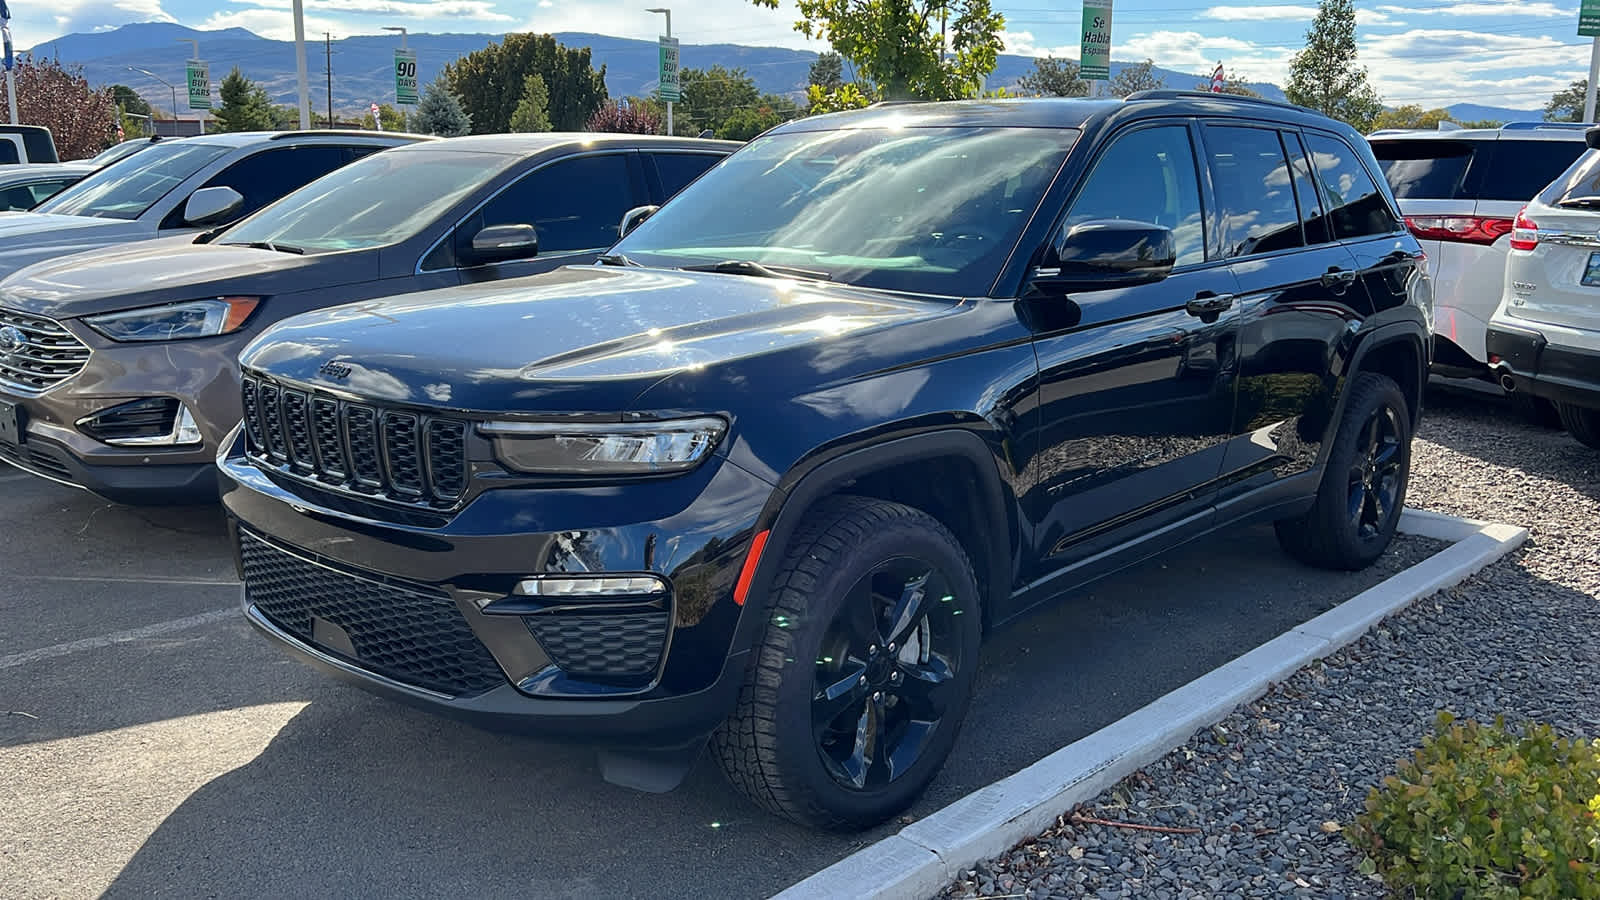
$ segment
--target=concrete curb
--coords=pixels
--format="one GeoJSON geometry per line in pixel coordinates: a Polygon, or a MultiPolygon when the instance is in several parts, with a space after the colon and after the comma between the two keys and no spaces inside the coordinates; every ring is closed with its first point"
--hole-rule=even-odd
{"type": "Polygon", "coordinates": [[[1053,825],[1056,818],[1181,745],[1195,731],[1219,721],[1309,663],[1352,643],[1383,619],[1422,598],[1452,587],[1523,545],[1527,529],[1407,509],[1400,520],[1401,532],[1452,542],[1452,546],[1330,610],[1010,776],[969,795],[782,891],[774,900],[832,900],[843,897],[919,900],[935,895],[977,861],[996,856],[1053,825]]]}

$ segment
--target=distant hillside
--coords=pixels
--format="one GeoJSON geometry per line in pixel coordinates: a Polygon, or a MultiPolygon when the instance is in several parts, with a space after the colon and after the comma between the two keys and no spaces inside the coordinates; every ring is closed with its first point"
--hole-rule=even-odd
{"type": "MultiPolygon", "coordinates": [[[[295,88],[293,43],[266,39],[245,30],[201,31],[170,23],[142,23],[103,32],[70,35],[34,48],[35,52],[82,66],[91,83],[127,83],[160,109],[170,109],[170,89],[128,67],[146,68],[182,88],[186,53],[176,40],[198,39],[216,84],[234,66],[266,87],[276,103],[294,103],[295,88]]],[[[388,35],[351,37],[331,42],[335,108],[347,111],[363,109],[371,102],[392,101],[392,54],[398,39],[388,35]]],[[[727,44],[685,45],[682,51],[683,65],[703,69],[715,65],[745,69],[763,91],[796,95],[804,90],[814,52],[727,44]]],[[[654,88],[658,52],[653,42],[582,33],[559,33],[555,37],[567,46],[592,47],[596,65],[606,65],[608,91],[614,96],[638,95],[654,88]]],[[[443,65],[501,38],[498,34],[410,34],[409,45],[418,52],[419,79],[424,83],[433,80],[443,65]]],[[[307,43],[313,105],[321,110],[327,104],[326,47],[321,41],[307,43]]],[[[1005,55],[988,81],[988,87],[1010,87],[1033,67],[1032,57],[1005,55]]],[[[1189,89],[1209,77],[1157,68],[1169,87],[1189,89]]],[[[1282,90],[1262,82],[1251,87],[1271,99],[1283,99],[1282,90]]],[[[1129,63],[1112,62],[1113,74],[1129,63]]]]}

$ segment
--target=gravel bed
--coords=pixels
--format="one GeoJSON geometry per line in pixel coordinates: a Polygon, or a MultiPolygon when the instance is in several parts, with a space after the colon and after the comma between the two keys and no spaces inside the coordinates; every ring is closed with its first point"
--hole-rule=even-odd
{"type": "Polygon", "coordinates": [[[1376,877],[1358,874],[1359,856],[1340,832],[1359,812],[1369,789],[1417,746],[1441,708],[1472,719],[1545,720],[1566,734],[1600,737],[1600,454],[1559,433],[1524,427],[1494,400],[1435,392],[1416,446],[1409,506],[1530,526],[1529,546],[1458,587],[1398,614],[1343,651],[1308,668],[1080,809],[1074,815],[1193,831],[1167,834],[1067,821],[1000,858],[980,863],[944,892],[943,897],[1382,897],[1386,888],[1376,877]]]}

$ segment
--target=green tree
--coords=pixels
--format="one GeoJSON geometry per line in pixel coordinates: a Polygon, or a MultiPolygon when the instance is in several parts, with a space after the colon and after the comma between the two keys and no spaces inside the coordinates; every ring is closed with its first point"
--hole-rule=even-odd
{"type": "MultiPolygon", "coordinates": [[[[990,0],[796,0],[801,18],[794,28],[806,37],[828,41],[844,58],[852,61],[865,79],[879,86],[886,98],[942,100],[976,96],[982,79],[994,71],[1002,45],[1003,16],[993,10],[990,0]]],[[[780,0],[751,0],[756,6],[779,9],[780,0]]]]}
{"type": "Polygon", "coordinates": [[[1381,99],[1368,82],[1366,68],[1357,65],[1356,23],[1353,0],[1319,0],[1319,9],[1306,36],[1306,48],[1294,56],[1285,92],[1290,102],[1313,109],[1348,123],[1362,131],[1368,131],[1383,109],[1381,99]]]}
{"type": "Polygon", "coordinates": [[[125,113],[141,116],[151,116],[151,105],[130,87],[120,84],[113,84],[109,89],[114,103],[125,113]]]}
{"type": "Polygon", "coordinates": [[[1582,122],[1585,105],[1588,79],[1586,78],[1571,83],[1567,89],[1554,93],[1544,109],[1544,117],[1546,121],[1557,122],[1582,122]]]}
{"type": "Polygon", "coordinates": [[[743,69],[727,69],[717,64],[706,70],[688,68],[680,70],[681,101],[676,104],[674,113],[675,129],[681,136],[694,136],[707,129],[717,131],[720,138],[725,122],[738,111],[755,107],[761,98],[759,88],[743,69]]]}
{"type": "MultiPolygon", "coordinates": [[[[50,127],[60,157],[66,161],[91,157],[115,141],[117,110],[109,89],[94,89],[83,76],[80,67],[66,67],[54,58],[30,57],[17,63],[14,72],[16,84],[18,113],[21,123],[50,127]]],[[[0,77],[0,109],[4,109],[7,103],[5,80],[0,77]]]]}
{"type": "Polygon", "coordinates": [[[412,117],[412,126],[418,133],[449,137],[462,136],[472,131],[472,119],[450,87],[447,76],[442,73],[423,90],[418,107],[412,117]]]}
{"type": "Polygon", "coordinates": [[[594,69],[590,48],[566,48],[549,35],[508,34],[502,43],[493,43],[445,66],[444,77],[471,120],[473,133],[501,133],[511,129],[511,119],[522,99],[527,77],[534,74],[543,78],[549,97],[547,113],[554,131],[580,131],[608,97],[604,79],[604,67],[594,69]]]}
{"type": "Polygon", "coordinates": [[[816,85],[827,91],[835,90],[843,85],[843,58],[838,52],[828,51],[820,54],[811,66],[808,75],[808,85],[816,85]]]}
{"type": "Polygon", "coordinates": [[[1123,97],[1145,90],[1157,90],[1166,87],[1165,79],[1155,73],[1155,66],[1153,60],[1148,58],[1142,62],[1125,66],[1109,81],[1109,89],[1114,96],[1123,97]]]}
{"type": "Polygon", "coordinates": [[[1076,61],[1051,57],[1034,59],[1034,68],[1017,82],[1018,91],[1025,95],[1051,97],[1087,97],[1089,84],[1081,78],[1079,65],[1076,61]]]}
{"type": "MultiPolygon", "coordinates": [[[[408,128],[407,114],[403,111],[389,104],[385,103],[379,105],[379,113],[378,124],[381,124],[382,130],[388,132],[405,132],[408,128]]],[[[374,119],[370,111],[362,118],[361,127],[370,130],[375,128],[374,119]]],[[[298,114],[295,112],[295,121],[298,122],[298,114]]]]}
{"type": "Polygon", "coordinates": [[[1372,124],[1372,129],[1436,129],[1441,122],[1452,120],[1447,110],[1440,108],[1427,110],[1417,104],[1409,104],[1390,109],[1385,109],[1376,116],[1372,124]]]}
{"type": "MultiPolygon", "coordinates": [[[[1250,87],[1244,79],[1232,76],[1225,76],[1224,82],[1221,93],[1231,95],[1255,98],[1262,98],[1261,94],[1250,87]]],[[[1212,82],[1208,79],[1196,84],[1195,91],[1211,92],[1212,82]]]]}
{"type": "Polygon", "coordinates": [[[854,83],[847,83],[832,91],[825,91],[818,85],[809,86],[807,94],[807,115],[815,115],[864,108],[877,101],[878,97],[874,89],[854,83]]]}
{"type": "Polygon", "coordinates": [[[274,126],[273,105],[265,88],[245,77],[238,67],[234,67],[220,85],[221,106],[215,111],[215,130],[226,132],[261,131],[271,130],[274,126]]]}
{"type": "Polygon", "coordinates": [[[548,132],[552,130],[548,112],[549,102],[549,93],[542,77],[536,74],[527,76],[524,82],[521,99],[510,120],[510,130],[519,133],[548,132]]]}
{"type": "Polygon", "coordinates": [[[755,104],[737,109],[724,120],[719,128],[715,129],[715,137],[728,140],[747,141],[782,123],[798,117],[798,107],[792,99],[775,94],[766,94],[761,96],[755,104]]]}

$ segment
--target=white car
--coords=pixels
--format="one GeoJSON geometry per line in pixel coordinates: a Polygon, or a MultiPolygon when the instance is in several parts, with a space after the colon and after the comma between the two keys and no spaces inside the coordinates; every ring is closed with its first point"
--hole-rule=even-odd
{"type": "MultiPolygon", "coordinates": [[[[1581,442],[1600,450],[1600,150],[1591,149],[1517,215],[1508,241],[1509,253],[1502,285],[1502,298],[1487,329],[1486,350],[1502,387],[1516,396],[1529,396],[1556,404],[1562,424],[1581,442]]],[[[1587,132],[1588,147],[1600,149],[1600,127],[1587,132]]]]}
{"type": "Polygon", "coordinates": [[[1495,129],[1474,129],[1381,131],[1368,136],[1409,226],[1428,256],[1435,297],[1435,373],[1445,377],[1487,379],[1489,374],[1484,332],[1500,298],[1513,220],[1519,209],[1585,152],[1583,126],[1552,123],[1514,123],[1495,129]]]}

